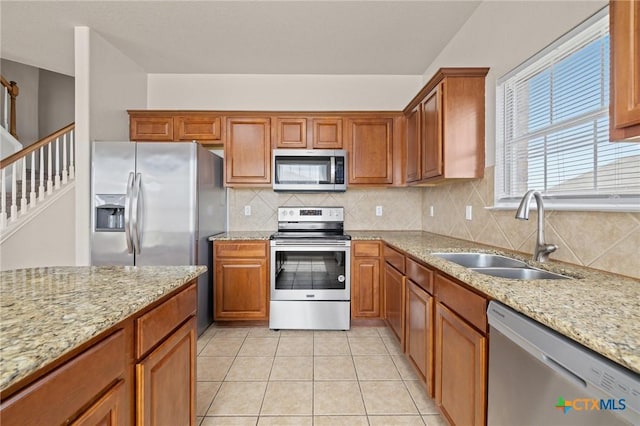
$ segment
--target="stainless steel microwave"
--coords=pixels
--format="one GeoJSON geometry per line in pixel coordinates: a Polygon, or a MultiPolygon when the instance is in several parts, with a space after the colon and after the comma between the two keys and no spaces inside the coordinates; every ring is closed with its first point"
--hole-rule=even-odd
{"type": "Polygon", "coordinates": [[[272,174],[273,190],[278,191],[320,191],[346,191],[347,185],[347,150],[331,150],[315,149],[311,150],[297,149],[274,149],[272,157],[272,174]]]}

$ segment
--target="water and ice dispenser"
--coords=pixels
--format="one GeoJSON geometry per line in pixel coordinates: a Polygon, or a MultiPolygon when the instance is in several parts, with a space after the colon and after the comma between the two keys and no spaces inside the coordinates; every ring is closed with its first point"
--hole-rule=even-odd
{"type": "Polygon", "coordinates": [[[125,220],[125,194],[96,194],[95,205],[95,231],[100,232],[124,232],[125,220]]]}

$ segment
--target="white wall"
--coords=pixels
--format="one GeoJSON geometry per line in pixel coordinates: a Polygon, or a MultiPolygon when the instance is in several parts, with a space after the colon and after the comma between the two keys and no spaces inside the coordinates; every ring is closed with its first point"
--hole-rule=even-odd
{"type": "Polygon", "coordinates": [[[147,75],[140,66],[88,27],[75,27],[75,51],[76,103],[75,107],[77,152],[76,222],[76,264],[87,266],[90,262],[90,140],[128,140],[129,131],[127,109],[146,109],[147,91],[147,75]]]}
{"type": "Polygon", "coordinates": [[[483,1],[468,20],[427,69],[422,78],[427,82],[439,67],[491,67],[486,81],[486,162],[488,166],[495,164],[495,97],[496,79],[505,74],[600,9],[609,2],[601,0],[584,1],[483,1]]]}
{"type": "Polygon", "coordinates": [[[75,201],[75,189],[71,187],[63,194],[26,224],[18,231],[7,238],[0,246],[0,270],[6,270],[22,268],[52,266],[70,266],[75,265],[75,237],[74,233],[75,201]]]}
{"type": "Polygon", "coordinates": [[[393,76],[371,75],[236,75],[148,74],[148,109],[183,109],[296,111],[377,110],[402,110],[422,86],[421,77],[416,75],[399,75],[393,76]]]}
{"type": "Polygon", "coordinates": [[[41,139],[65,126],[75,121],[75,83],[73,77],[47,70],[41,69],[39,73],[38,108],[39,113],[38,122],[38,132],[41,139]]]}
{"type": "Polygon", "coordinates": [[[3,59],[0,61],[1,73],[7,81],[15,81],[18,85],[19,93],[16,99],[16,121],[18,139],[25,147],[39,140],[38,129],[38,99],[39,77],[39,69],[31,66],[8,60],[3,59]]]}

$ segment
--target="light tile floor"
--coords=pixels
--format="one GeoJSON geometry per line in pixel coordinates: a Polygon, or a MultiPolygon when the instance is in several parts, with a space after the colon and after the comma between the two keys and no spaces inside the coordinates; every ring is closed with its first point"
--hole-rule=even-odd
{"type": "Polygon", "coordinates": [[[264,327],[224,327],[213,325],[198,339],[197,384],[197,424],[201,426],[224,425],[415,425],[441,426],[446,424],[399,348],[398,342],[388,329],[383,327],[355,327],[348,331],[298,331],[290,330],[274,331],[264,327]]]}

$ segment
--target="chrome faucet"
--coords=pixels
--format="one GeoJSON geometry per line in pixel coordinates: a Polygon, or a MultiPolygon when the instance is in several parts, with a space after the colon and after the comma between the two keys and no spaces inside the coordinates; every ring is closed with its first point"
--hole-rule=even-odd
{"type": "Polygon", "coordinates": [[[518,219],[527,220],[529,219],[529,214],[531,199],[535,196],[537,207],[538,220],[537,223],[537,236],[536,243],[533,255],[533,260],[543,262],[547,260],[550,254],[557,250],[558,246],[554,244],[546,244],[544,241],[544,209],[542,197],[539,191],[533,190],[529,190],[524,195],[517,210],[515,217],[518,219]]]}

